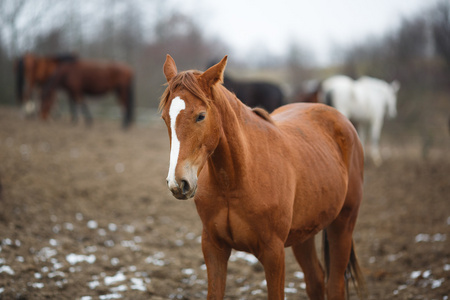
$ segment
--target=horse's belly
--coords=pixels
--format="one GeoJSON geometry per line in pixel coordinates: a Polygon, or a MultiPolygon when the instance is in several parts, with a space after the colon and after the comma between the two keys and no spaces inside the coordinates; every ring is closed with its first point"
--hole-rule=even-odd
{"type": "Polygon", "coordinates": [[[339,163],[325,162],[318,160],[314,164],[308,166],[309,173],[300,177],[301,181],[297,183],[297,188],[293,207],[292,220],[288,237],[286,242],[286,246],[290,246],[293,242],[302,242],[316,234],[336,219],[344,204],[348,186],[347,172],[343,164],[339,163]]]}
{"type": "Polygon", "coordinates": [[[319,231],[323,229],[322,227],[318,226],[309,226],[311,227],[306,227],[299,229],[294,229],[290,231],[288,237],[285,242],[285,247],[289,247],[297,243],[301,243],[316,235],[319,231]]]}
{"type": "Polygon", "coordinates": [[[337,216],[341,206],[334,206],[322,211],[316,215],[313,215],[300,219],[294,215],[294,220],[297,219],[293,224],[290,230],[287,238],[285,242],[285,246],[287,247],[291,246],[296,243],[301,243],[316,235],[319,232],[329,225],[337,216]]]}

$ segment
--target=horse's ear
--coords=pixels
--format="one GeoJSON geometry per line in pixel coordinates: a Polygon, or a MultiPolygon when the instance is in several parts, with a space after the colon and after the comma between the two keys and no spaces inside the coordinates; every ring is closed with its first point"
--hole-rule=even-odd
{"type": "Polygon", "coordinates": [[[204,72],[200,77],[201,80],[205,83],[208,88],[212,86],[218,82],[223,82],[223,76],[225,68],[227,61],[227,56],[225,56],[219,63],[211,67],[204,72]]]}
{"type": "Polygon", "coordinates": [[[400,85],[399,81],[395,80],[391,83],[392,91],[393,89],[394,93],[397,93],[398,92],[400,88],[400,85]]]}
{"type": "Polygon", "coordinates": [[[168,53],[166,56],[166,60],[163,67],[163,71],[165,75],[167,82],[169,82],[172,78],[176,76],[178,72],[177,73],[177,68],[174,60],[168,53]]]}

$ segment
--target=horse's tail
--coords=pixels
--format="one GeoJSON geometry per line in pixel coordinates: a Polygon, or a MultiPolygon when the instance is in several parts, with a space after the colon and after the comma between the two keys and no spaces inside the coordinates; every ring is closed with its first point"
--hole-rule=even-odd
{"type": "Polygon", "coordinates": [[[25,82],[25,77],[24,62],[22,57],[21,57],[17,59],[15,67],[16,69],[16,92],[17,102],[22,105],[23,99],[23,94],[25,82]]]}
{"type": "Polygon", "coordinates": [[[134,117],[134,108],[135,104],[134,95],[134,80],[132,76],[126,91],[127,95],[127,100],[125,104],[125,114],[124,123],[123,125],[125,129],[129,127],[133,121],[134,117]]]}
{"type": "MultiPolygon", "coordinates": [[[[359,299],[363,299],[366,298],[367,292],[363,275],[359,265],[355,251],[354,246],[353,239],[352,244],[351,250],[350,257],[345,274],[346,289],[347,299],[349,299],[349,289],[348,285],[349,279],[351,279],[358,295],[359,299]]],[[[330,259],[329,242],[327,236],[327,232],[325,228],[323,231],[323,254],[326,272],[326,276],[327,280],[329,276],[330,264],[330,259]]]]}

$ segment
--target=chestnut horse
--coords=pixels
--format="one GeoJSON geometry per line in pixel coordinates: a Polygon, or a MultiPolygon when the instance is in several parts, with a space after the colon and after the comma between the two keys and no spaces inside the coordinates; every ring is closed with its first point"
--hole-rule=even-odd
{"type": "Polygon", "coordinates": [[[252,253],[264,267],[269,299],[284,300],[285,256],[285,247],[291,247],[305,275],[307,295],[312,299],[341,299],[345,297],[346,278],[352,277],[359,292],[363,292],[363,279],[356,258],[352,235],[363,193],[363,150],[355,130],[349,121],[335,109],[322,104],[298,103],[281,106],[270,115],[262,109],[252,110],[238,99],[221,84],[227,59],[226,55],[221,61],[204,72],[188,71],[178,73],[174,60],[167,54],[164,71],[168,86],[161,98],[160,109],[170,137],[170,164],[167,180],[168,188],[176,199],[188,199],[193,197],[203,225],[202,248],[208,275],[208,299],[223,299],[225,292],[227,264],[232,249],[252,253]],[[313,236],[325,229],[325,273],[318,259],[313,236]]]}
{"type": "Polygon", "coordinates": [[[134,104],[133,89],[133,72],[131,68],[126,65],[117,63],[103,62],[84,60],[79,60],[61,65],[53,74],[43,88],[41,108],[41,115],[43,119],[47,119],[54,101],[55,92],[58,88],[66,91],[71,100],[72,117],[76,120],[76,109],[75,104],[79,104],[85,116],[86,122],[90,125],[92,118],[86,106],[84,96],[99,96],[112,92],[116,93],[120,104],[124,112],[123,127],[125,128],[129,127],[133,119],[134,104]]]}

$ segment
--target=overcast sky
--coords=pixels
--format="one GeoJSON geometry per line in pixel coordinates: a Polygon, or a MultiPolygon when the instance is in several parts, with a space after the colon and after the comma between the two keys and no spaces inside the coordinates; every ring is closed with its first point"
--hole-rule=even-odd
{"type": "Polygon", "coordinates": [[[407,17],[423,12],[438,0],[267,0],[223,0],[219,1],[197,0],[171,0],[173,6],[182,11],[194,17],[203,28],[205,33],[209,36],[219,37],[230,46],[235,54],[241,56],[250,55],[252,51],[270,52],[276,55],[282,55],[293,40],[307,47],[319,63],[325,63],[331,58],[334,45],[347,45],[370,36],[379,36],[396,28],[400,22],[402,17],[407,17]]]}

